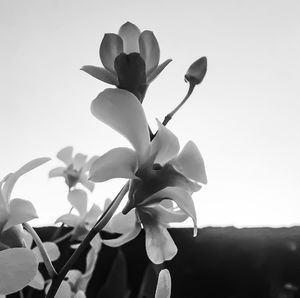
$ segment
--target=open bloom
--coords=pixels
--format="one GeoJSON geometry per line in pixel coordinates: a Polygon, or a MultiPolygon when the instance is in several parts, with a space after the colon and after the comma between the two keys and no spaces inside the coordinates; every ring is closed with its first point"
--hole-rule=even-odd
{"type": "Polygon", "coordinates": [[[171,61],[171,58],[159,65],[160,55],[159,45],[153,32],[147,30],[142,32],[137,26],[129,22],[121,26],[118,34],[111,33],[105,34],[100,46],[100,58],[104,68],[87,65],[82,67],[81,69],[96,78],[104,82],[117,86],[118,88],[125,89],[135,94],[140,101],[142,101],[148,86],[171,61]]]}
{"type": "Polygon", "coordinates": [[[114,246],[120,245],[134,238],[139,232],[142,226],[146,233],[146,248],[149,258],[155,263],[160,263],[175,256],[177,249],[166,228],[168,223],[182,221],[189,217],[193,219],[196,234],[196,213],[191,194],[202,187],[199,183],[206,184],[207,180],[203,159],[194,142],[188,142],[179,154],[179,141],[175,135],[158,121],[158,131],[151,143],[146,118],[142,106],[136,97],[131,93],[125,90],[115,89],[106,89],[92,102],[91,111],[97,118],[117,131],[127,138],[135,150],[127,148],[115,148],[103,155],[92,164],[90,172],[90,179],[95,182],[100,182],[115,178],[126,178],[131,179],[128,201],[123,211],[124,215],[117,215],[112,222],[112,230],[124,234],[119,238],[107,241],[104,243],[114,246]],[[175,208],[170,200],[176,203],[175,208]],[[119,224],[113,224],[116,220],[119,224]]]}
{"type": "Polygon", "coordinates": [[[49,173],[49,177],[64,177],[66,183],[69,188],[70,189],[74,187],[79,183],[80,183],[85,187],[91,191],[93,191],[94,187],[94,183],[93,183],[87,179],[87,173],[91,165],[96,158],[95,156],[88,160],[86,155],[78,153],[73,156],[73,147],[69,146],[64,148],[57,153],[57,158],[61,160],[65,165],[64,167],[59,167],[52,169],[49,173]]]}
{"type": "Polygon", "coordinates": [[[40,158],[31,161],[23,166],[17,171],[6,176],[0,183],[0,269],[0,294],[6,295],[17,291],[21,289],[29,283],[34,278],[37,273],[38,266],[38,262],[35,255],[31,250],[24,247],[23,240],[23,230],[21,224],[31,220],[37,217],[36,210],[30,201],[17,198],[11,200],[10,198],[14,186],[17,180],[24,174],[41,165],[49,160],[49,158],[40,158]]]}

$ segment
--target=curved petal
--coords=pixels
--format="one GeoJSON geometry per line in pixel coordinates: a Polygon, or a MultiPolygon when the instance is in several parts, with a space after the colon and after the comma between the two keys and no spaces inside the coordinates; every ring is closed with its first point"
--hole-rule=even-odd
{"type": "Polygon", "coordinates": [[[178,154],[180,147],[178,139],[170,130],[163,125],[161,123],[158,119],[156,119],[158,127],[158,131],[153,140],[151,143],[151,156],[156,156],[154,162],[163,165],[167,162],[173,158],[178,154]]]}
{"type": "Polygon", "coordinates": [[[81,70],[92,76],[97,79],[109,84],[114,85],[118,85],[118,79],[116,74],[109,71],[104,68],[90,65],[86,65],[82,67],[81,67],[80,71],[81,70]]]}
{"type": "Polygon", "coordinates": [[[113,239],[111,239],[103,240],[103,243],[108,246],[113,247],[118,247],[123,245],[136,238],[138,235],[141,229],[140,225],[138,224],[136,224],[134,229],[132,231],[122,235],[120,237],[113,239]]]}
{"type": "Polygon", "coordinates": [[[87,205],[88,201],[86,192],[80,189],[74,189],[68,193],[68,200],[71,204],[73,208],[75,208],[78,212],[80,216],[84,216],[86,214],[87,210],[87,205]]]}
{"type": "Polygon", "coordinates": [[[59,151],[56,156],[58,159],[65,163],[66,166],[69,166],[73,161],[72,154],[73,156],[73,147],[71,146],[67,146],[59,151]]]}
{"type": "Polygon", "coordinates": [[[35,209],[33,205],[30,201],[25,200],[16,198],[16,199],[11,200],[9,206],[9,217],[3,229],[4,232],[6,230],[13,226],[24,223],[38,217],[35,209]]]}
{"type": "Polygon", "coordinates": [[[92,165],[90,169],[90,177],[89,179],[95,182],[103,182],[115,178],[126,178],[131,179],[136,178],[134,173],[136,168],[137,162],[137,157],[135,152],[128,148],[120,147],[111,150],[106,153],[97,159],[92,165]]]}
{"type": "Polygon", "coordinates": [[[139,37],[139,45],[141,57],[144,59],[146,66],[146,73],[148,74],[152,72],[158,65],[160,57],[160,52],[159,45],[155,36],[152,31],[145,30],[147,31],[143,31],[139,37]]]}
{"type": "Polygon", "coordinates": [[[152,71],[151,73],[147,74],[147,84],[150,84],[164,69],[172,60],[173,59],[168,59],[165,61],[152,71]]]}
{"type": "Polygon", "coordinates": [[[51,170],[50,169],[49,176],[50,178],[57,177],[63,177],[64,175],[64,173],[65,167],[58,167],[56,168],[55,168],[51,170]]]}
{"type": "Polygon", "coordinates": [[[55,222],[55,223],[62,222],[67,225],[73,227],[77,226],[80,222],[81,218],[79,216],[72,214],[67,214],[60,216],[55,222]]]}
{"type": "Polygon", "coordinates": [[[170,298],[171,296],[171,279],[169,271],[166,269],[162,270],[161,270],[159,274],[157,286],[155,294],[155,298],[170,298]]]}
{"type": "Polygon", "coordinates": [[[91,192],[93,191],[95,186],[93,182],[89,181],[86,174],[82,175],[81,175],[79,179],[79,183],[80,183],[85,187],[91,192]]]}
{"type": "Polygon", "coordinates": [[[144,227],[146,235],[146,251],[149,258],[152,262],[156,264],[160,264],[167,260],[171,260],[177,253],[177,248],[172,238],[166,228],[160,225],[145,225],[144,227]]]}
{"type": "Polygon", "coordinates": [[[38,290],[42,290],[44,289],[45,281],[42,275],[38,270],[37,273],[33,280],[27,285],[31,287],[32,287],[38,290]]]}
{"type": "Polygon", "coordinates": [[[200,152],[194,142],[190,141],[184,146],[184,147],[180,153],[174,161],[174,164],[176,168],[186,176],[189,178],[199,182],[205,184],[207,183],[207,179],[204,162],[200,152]]]}
{"type": "Polygon", "coordinates": [[[27,163],[14,173],[8,176],[3,187],[3,194],[4,198],[8,201],[10,198],[11,193],[14,186],[19,177],[32,170],[50,160],[50,158],[45,158],[38,158],[31,161],[27,163]]]}
{"type": "MultiPolygon", "coordinates": [[[[56,261],[60,256],[60,252],[58,247],[55,243],[51,242],[43,242],[43,245],[50,259],[50,261],[56,261]]],[[[38,263],[43,263],[44,261],[41,255],[40,251],[38,247],[35,247],[31,250],[35,253],[38,263]]]]}
{"type": "Polygon", "coordinates": [[[87,213],[85,217],[85,221],[89,223],[90,224],[95,224],[99,216],[101,215],[102,211],[98,205],[94,203],[90,209],[87,213]]]}
{"type": "Polygon", "coordinates": [[[134,52],[140,53],[139,52],[139,46],[138,39],[139,41],[139,36],[141,33],[139,28],[135,25],[129,22],[127,22],[121,26],[118,33],[121,37],[123,41],[124,53],[128,54],[134,52]]]}
{"type": "Polygon", "coordinates": [[[128,233],[134,229],[137,222],[135,211],[133,209],[125,215],[123,213],[119,213],[112,217],[112,218],[109,223],[110,227],[110,231],[113,233],[123,234],[128,233]]]}
{"type": "Polygon", "coordinates": [[[104,67],[108,70],[112,72],[115,72],[114,66],[114,62],[116,57],[123,52],[123,42],[122,38],[118,35],[117,34],[109,33],[110,34],[105,34],[103,38],[100,46],[100,50],[99,52],[101,61],[104,67]]]}
{"type": "Polygon", "coordinates": [[[139,155],[144,157],[150,143],[148,127],[145,114],[141,104],[135,96],[128,91],[121,89],[107,89],[99,94],[96,99],[92,102],[91,109],[93,115],[101,121],[121,134],[128,139],[139,155]]]}
{"type": "Polygon", "coordinates": [[[88,156],[81,153],[77,153],[74,157],[73,163],[74,165],[74,169],[78,171],[82,169],[85,164],[87,157],[88,156]]]}
{"type": "Polygon", "coordinates": [[[12,293],[18,291],[23,288],[34,278],[37,273],[38,267],[38,263],[36,259],[35,254],[30,250],[26,248],[10,248],[12,249],[7,249],[0,252],[0,294],[7,295],[12,293]]]}
{"type": "Polygon", "coordinates": [[[145,206],[160,202],[162,199],[166,199],[167,198],[172,200],[175,201],[179,208],[183,210],[187,214],[191,217],[194,223],[194,236],[196,236],[197,232],[197,218],[194,203],[192,199],[192,198],[188,192],[178,187],[166,187],[166,188],[157,192],[146,199],[141,205],[145,206]]]}

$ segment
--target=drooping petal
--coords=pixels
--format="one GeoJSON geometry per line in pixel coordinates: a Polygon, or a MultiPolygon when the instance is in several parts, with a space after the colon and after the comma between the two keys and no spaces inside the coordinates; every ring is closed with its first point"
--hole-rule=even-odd
{"type": "Polygon", "coordinates": [[[158,119],[156,119],[158,127],[158,131],[156,135],[151,143],[151,156],[156,155],[155,161],[153,162],[163,165],[167,162],[173,158],[178,154],[180,147],[178,139],[170,130],[163,125],[162,125],[158,119]]]}
{"type": "Polygon", "coordinates": [[[160,52],[159,45],[155,36],[151,31],[145,30],[147,31],[143,31],[139,37],[139,45],[141,57],[144,59],[146,66],[146,73],[148,74],[152,72],[158,65],[160,57],[160,52]]]}
{"type": "Polygon", "coordinates": [[[108,70],[114,73],[115,72],[114,65],[115,58],[121,53],[123,52],[123,42],[122,38],[118,35],[117,34],[109,33],[110,34],[105,34],[103,38],[100,46],[100,50],[99,52],[101,61],[104,67],[108,70]]]}
{"type": "Polygon", "coordinates": [[[95,186],[93,182],[89,181],[87,176],[86,174],[82,174],[79,179],[79,183],[80,183],[85,187],[91,192],[93,191],[95,186]]]}
{"type": "Polygon", "coordinates": [[[62,177],[64,176],[64,172],[65,168],[63,167],[59,167],[55,168],[51,170],[50,169],[49,176],[50,178],[54,177],[58,177],[62,176],[62,177]]]}
{"type": "Polygon", "coordinates": [[[116,74],[109,71],[104,68],[90,65],[86,65],[82,67],[79,69],[87,73],[97,79],[109,84],[114,85],[118,85],[118,79],[116,74]]]}
{"type": "Polygon", "coordinates": [[[171,296],[171,279],[169,271],[166,269],[162,270],[161,270],[159,274],[157,286],[155,294],[155,298],[170,298],[171,296]]]}
{"type": "Polygon", "coordinates": [[[207,179],[204,162],[200,152],[194,142],[190,141],[184,146],[184,147],[180,153],[174,161],[174,164],[176,168],[186,176],[189,178],[199,182],[205,184],[207,183],[207,179]]]}
{"type": "Polygon", "coordinates": [[[86,192],[80,189],[74,189],[68,193],[68,199],[72,206],[74,208],[77,210],[80,216],[84,216],[86,214],[87,210],[87,205],[88,201],[86,192]]]}
{"type": "Polygon", "coordinates": [[[73,163],[74,167],[75,170],[79,171],[84,165],[86,161],[87,157],[86,155],[79,153],[77,153],[74,157],[73,163]]]}
{"type": "Polygon", "coordinates": [[[92,102],[91,109],[93,115],[101,121],[121,134],[128,139],[137,152],[142,157],[144,157],[150,143],[148,127],[145,114],[141,104],[133,94],[123,89],[107,89],[99,94],[96,99],[92,102]]]}
{"type": "Polygon", "coordinates": [[[115,178],[124,178],[131,179],[135,178],[134,172],[136,168],[137,162],[137,157],[135,152],[128,148],[120,147],[111,150],[106,153],[97,159],[92,165],[90,171],[90,177],[89,179],[95,182],[103,182],[115,178]]]}
{"type": "Polygon", "coordinates": [[[137,221],[136,217],[135,210],[132,210],[125,215],[122,213],[118,213],[114,216],[112,218],[109,223],[111,230],[112,233],[124,234],[129,232],[133,230],[135,226],[137,221]]]}
{"type": "Polygon", "coordinates": [[[65,163],[66,166],[69,166],[73,161],[73,147],[71,146],[67,146],[59,151],[56,156],[58,159],[65,163]]]}
{"type": "Polygon", "coordinates": [[[151,73],[147,74],[147,84],[150,84],[164,69],[172,60],[173,59],[168,59],[165,61],[152,71],[151,73]]]}
{"type": "Polygon", "coordinates": [[[32,287],[38,290],[42,290],[44,289],[45,281],[42,275],[38,270],[37,273],[33,280],[27,285],[31,287],[32,287]]]}
{"type": "Polygon", "coordinates": [[[35,276],[37,272],[38,268],[38,263],[36,259],[35,254],[30,250],[26,248],[10,248],[12,249],[7,249],[0,252],[0,294],[7,295],[18,291],[26,286],[35,276]]]}
{"type": "Polygon", "coordinates": [[[145,225],[144,227],[146,235],[146,251],[149,258],[152,262],[156,264],[160,264],[167,260],[171,260],[177,253],[177,248],[172,238],[166,228],[161,225],[145,225]]]}
{"type": "Polygon", "coordinates": [[[3,231],[7,230],[13,226],[24,223],[38,217],[35,209],[33,205],[30,201],[25,200],[16,198],[16,199],[11,200],[9,206],[9,217],[3,229],[3,231]]]}
{"type": "MultiPolygon", "coordinates": [[[[60,252],[58,247],[55,243],[51,242],[43,242],[43,245],[51,261],[56,261],[60,256],[60,252]]],[[[37,248],[39,247],[35,247],[31,250],[35,253],[38,263],[43,263],[44,261],[41,254],[39,249],[37,248]]]]}
{"type": "Polygon", "coordinates": [[[55,222],[55,223],[62,222],[67,225],[73,227],[77,226],[80,222],[80,218],[81,219],[79,216],[72,214],[67,214],[60,216],[55,222]]]}
{"type": "Polygon", "coordinates": [[[175,201],[179,208],[188,214],[192,219],[194,223],[194,236],[196,236],[197,232],[197,220],[195,208],[192,198],[188,192],[178,187],[166,187],[166,188],[157,192],[145,200],[142,204],[145,206],[160,202],[162,199],[166,199],[167,198],[172,200],[175,201]]]}
{"type": "Polygon", "coordinates": [[[8,201],[10,198],[11,193],[14,186],[16,182],[20,177],[21,176],[30,171],[50,160],[50,158],[37,158],[27,163],[14,173],[13,173],[10,175],[8,177],[3,187],[3,194],[4,198],[8,201]]]}
{"type": "Polygon", "coordinates": [[[102,211],[98,205],[94,203],[90,209],[87,213],[85,217],[85,221],[91,224],[95,224],[99,216],[101,215],[102,211]]]}
{"type": "Polygon", "coordinates": [[[134,52],[140,53],[139,52],[139,44],[138,40],[141,33],[139,28],[135,25],[129,22],[127,22],[121,26],[119,30],[119,34],[121,37],[123,41],[124,52],[127,54],[134,52]]]}

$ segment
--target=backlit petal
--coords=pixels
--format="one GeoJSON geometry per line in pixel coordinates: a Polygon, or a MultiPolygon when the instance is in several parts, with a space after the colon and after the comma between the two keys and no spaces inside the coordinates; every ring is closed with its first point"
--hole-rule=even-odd
{"type": "Polygon", "coordinates": [[[50,178],[55,177],[59,177],[63,176],[62,177],[64,176],[64,172],[65,168],[63,167],[56,167],[58,168],[53,168],[55,169],[50,170],[49,175],[50,178]]]}
{"type": "Polygon", "coordinates": [[[166,228],[160,225],[145,225],[144,229],[146,234],[146,251],[149,258],[152,262],[156,264],[160,264],[167,260],[171,260],[177,253],[177,248],[172,238],[166,228]]]}
{"type": "Polygon", "coordinates": [[[121,26],[119,30],[119,34],[121,37],[123,41],[124,52],[127,54],[134,52],[140,53],[139,52],[139,44],[138,39],[139,41],[139,36],[141,33],[139,28],[135,25],[129,22],[127,22],[121,26]]]}
{"type": "Polygon", "coordinates": [[[86,214],[87,210],[87,201],[88,201],[86,192],[80,189],[75,189],[71,191],[70,191],[68,195],[68,199],[72,206],[74,208],[77,210],[80,216],[84,216],[86,214]]]}
{"type": "Polygon", "coordinates": [[[125,215],[122,213],[118,213],[114,216],[112,218],[109,224],[111,229],[111,232],[114,233],[124,234],[129,232],[133,230],[135,226],[137,221],[136,218],[135,210],[132,210],[125,215]]]}
{"type": "Polygon", "coordinates": [[[77,226],[80,222],[80,217],[76,215],[72,214],[67,214],[60,216],[56,221],[55,223],[62,222],[67,225],[73,227],[77,226]]]}
{"type": "Polygon", "coordinates": [[[58,159],[65,163],[66,166],[69,166],[73,161],[73,156],[72,158],[73,152],[73,147],[71,146],[67,146],[59,151],[56,156],[57,156],[58,159]]]}
{"type": "Polygon", "coordinates": [[[158,65],[160,57],[160,52],[159,45],[155,36],[151,31],[146,30],[142,32],[139,38],[139,45],[141,57],[144,59],[146,66],[146,72],[147,74],[152,72],[158,65]]]}
{"type": "Polygon", "coordinates": [[[174,164],[176,168],[186,176],[189,178],[204,184],[208,183],[207,182],[207,180],[204,162],[200,152],[194,142],[190,141],[189,141],[182,150],[176,159],[174,160],[174,164]]]}
{"type": "Polygon", "coordinates": [[[161,270],[159,274],[157,286],[155,294],[155,298],[170,298],[171,296],[171,279],[169,271],[166,269],[162,270],[161,270]]]}
{"type": "Polygon", "coordinates": [[[25,200],[16,198],[16,199],[11,200],[9,206],[9,217],[3,229],[4,230],[6,230],[13,226],[24,223],[38,217],[35,209],[33,205],[30,201],[25,200]]]}
{"type": "Polygon", "coordinates": [[[111,72],[104,68],[90,65],[86,65],[82,67],[81,70],[87,73],[97,79],[109,84],[114,85],[118,85],[118,79],[116,74],[111,72]]]}
{"type": "Polygon", "coordinates": [[[152,71],[151,73],[147,74],[147,84],[150,84],[164,69],[172,60],[173,59],[169,59],[165,61],[152,71]]]}
{"type": "Polygon", "coordinates": [[[115,58],[121,53],[123,52],[123,43],[122,39],[119,35],[111,33],[107,34],[105,34],[102,40],[100,47],[100,53],[99,51],[101,61],[104,67],[110,71],[115,73],[114,64],[115,58]]]}
{"type": "Polygon", "coordinates": [[[156,155],[155,161],[153,162],[163,165],[177,155],[180,147],[178,139],[170,130],[161,124],[159,120],[158,121],[156,118],[158,127],[158,131],[151,144],[151,156],[156,155]]]}
{"type": "Polygon", "coordinates": [[[150,142],[148,127],[145,114],[141,104],[133,94],[125,90],[119,89],[107,89],[99,94],[96,99],[92,102],[91,109],[94,116],[121,134],[128,139],[139,155],[145,156],[147,150],[150,142]]]}
{"type": "Polygon", "coordinates": [[[82,169],[83,172],[89,171],[91,166],[99,157],[100,156],[94,156],[90,158],[85,164],[82,169]]]}
{"type": "Polygon", "coordinates": [[[74,169],[79,171],[85,164],[87,157],[86,155],[79,153],[77,153],[74,157],[73,163],[74,165],[74,169]]]}
{"type": "MultiPolygon", "coordinates": [[[[44,242],[43,245],[48,255],[50,260],[53,261],[57,260],[60,256],[60,252],[57,245],[55,243],[51,242],[44,242]]],[[[43,263],[44,261],[41,254],[39,249],[37,248],[39,247],[35,247],[31,250],[35,253],[38,263],[43,263]]]]}
{"type": "Polygon", "coordinates": [[[82,174],[79,179],[79,183],[80,183],[85,187],[91,192],[93,191],[95,186],[93,182],[88,180],[88,178],[86,174],[82,174]]]}
{"type": "Polygon", "coordinates": [[[90,209],[87,213],[85,217],[85,221],[91,224],[95,224],[99,216],[101,215],[102,211],[98,205],[94,203],[90,209]]]}
{"type": "Polygon", "coordinates": [[[130,179],[135,178],[134,172],[136,168],[137,162],[137,158],[136,153],[132,150],[128,148],[119,147],[121,148],[116,148],[109,151],[105,154],[98,158],[92,165],[90,171],[90,180],[97,182],[101,182],[106,181],[110,179],[117,178],[126,178],[130,179]]]}
{"type": "Polygon", "coordinates": [[[35,276],[37,272],[38,267],[38,263],[36,259],[35,254],[30,250],[26,248],[10,248],[12,249],[7,249],[0,252],[0,294],[5,295],[18,291],[25,287],[35,276]]]}

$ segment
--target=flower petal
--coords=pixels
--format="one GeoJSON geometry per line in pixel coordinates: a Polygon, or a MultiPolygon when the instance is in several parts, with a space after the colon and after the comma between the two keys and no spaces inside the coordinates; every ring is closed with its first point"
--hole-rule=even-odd
{"type": "Polygon", "coordinates": [[[2,187],[4,183],[8,177],[7,175],[3,180],[0,181],[0,230],[1,232],[8,219],[9,213],[8,209],[8,205],[7,198],[3,196],[2,187]]]}
{"type": "Polygon", "coordinates": [[[38,270],[37,273],[33,280],[27,285],[31,287],[32,287],[38,290],[42,290],[44,289],[45,281],[42,275],[38,270]]]}
{"type": "Polygon", "coordinates": [[[89,181],[86,174],[82,175],[81,175],[79,179],[79,183],[80,183],[85,187],[91,192],[93,191],[95,186],[93,182],[89,181]]]}
{"type": "Polygon", "coordinates": [[[143,31],[139,37],[139,45],[141,57],[144,59],[146,66],[146,73],[148,74],[152,72],[158,65],[160,57],[160,52],[159,45],[155,36],[152,31],[145,30],[147,31],[143,31]]]}
{"type": "Polygon", "coordinates": [[[177,248],[172,238],[166,228],[161,225],[157,225],[145,225],[144,227],[146,235],[146,251],[149,258],[152,262],[156,264],[160,264],[167,260],[171,260],[177,253],[177,248]]]}
{"type": "Polygon", "coordinates": [[[77,210],[80,216],[84,216],[86,214],[87,210],[87,205],[88,201],[86,192],[80,189],[74,189],[68,193],[68,199],[72,206],[74,208],[77,210]]]}
{"type": "Polygon", "coordinates": [[[73,147],[71,146],[67,146],[59,151],[56,156],[58,159],[65,163],[66,166],[69,166],[73,161],[72,154],[73,156],[73,147]]]}
{"type": "Polygon", "coordinates": [[[155,161],[153,162],[163,165],[167,162],[173,158],[178,154],[180,147],[178,139],[169,129],[162,125],[158,119],[156,119],[158,127],[158,131],[151,144],[151,156],[156,155],[155,161]]]}
{"type": "Polygon", "coordinates": [[[131,179],[135,178],[134,172],[135,172],[137,161],[137,157],[135,152],[128,148],[120,147],[111,150],[106,153],[97,159],[92,165],[90,171],[90,177],[89,179],[95,182],[103,182],[115,178],[124,178],[131,179]]]}
{"type": "Polygon", "coordinates": [[[38,264],[34,253],[30,250],[26,248],[10,248],[12,249],[7,249],[0,252],[0,294],[5,295],[18,291],[25,287],[35,276],[37,272],[38,268],[38,264]]]}
{"type": "Polygon", "coordinates": [[[49,176],[50,178],[55,177],[60,177],[62,176],[63,178],[64,174],[65,167],[58,167],[53,169],[49,172],[49,176]]]}
{"type": "Polygon", "coordinates": [[[147,76],[147,84],[150,84],[164,69],[172,60],[173,59],[168,59],[165,61],[156,68],[148,75],[147,76]]]}
{"type": "Polygon", "coordinates": [[[11,200],[9,206],[9,217],[3,229],[4,232],[6,230],[13,226],[24,223],[38,217],[35,209],[33,205],[30,201],[25,200],[16,198],[16,199],[11,200]]]}
{"type": "Polygon", "coordinates": [[[116,74],[112,73],[104,68],[90,65],[86,65],[82,67],[79,69],[87,73],[97,79],[109,84],[114,85],[118,85],[118,79],[116,74]]]}
{"type": "Polygon", "coordinates": [[[79,216],[72,214],[67,214],[60,216],[55,222],[55,223],[62,222],[67,225],[73,227],[77,226],[80,222],[81,218],[79,216]]]}
{"type": "MultiPolygon", "coordinates": [[[[55,243],[51,242],[43,242],[43,245],[51,261],[56,261],[60,256],[60,252],[58,247],[55,243]]],[[[44,261],[38,248],[39,247],[35,247],[31,250],[35,253],[38,263],[43,263],[44,261]]]]}
{"type": "Polygon", "coordinates": [[[14,173],[13,173],[7,177],[7,179],[3,187],[3,194],[4,198],[8,201],[10,198],[11,193],[14,186],[16,182],[20,177],[21,176],[30,171],[41,165],[50,160],[50,158],[37,158],[27,163],[14,173]]]}
{"type": "Polygon", "coordinates": [[[74,167],[74,169],[78,171],[82,169],[85,164],[87,157],[88,156],[81,153],[77,153],[74,157],[73,163],[74,167]]]}
{"type": "Polygon", "coordinates": [[[83,172],[89,171],[91,166],[99,157],[100,156],[94,156],[90,158],[85,164],[82,169],[83,172]]]}
{"type": "Polygon", "coordinates": [[[133,94],[123,89],[107,89],[99,94],[96,99],[92,102],[91,109],[94,116],[127,138],[136,150],[138,154],[144,157],[150,143],[148,127],[145,114],[141,104],[133,94]]]}
{"type": "MultiPolygon", "coordinates": [[[[67,281],[63,280],[58,289],[55,295],[55,298],[71,298],[72,296],[72,294],[71,287],[67,281]]],[[[51,282],[46,288],[46,293],[48,292],[51,285],[51,282]]]]}
{"type": "Polygon", "coordinates": [[[141,33],[139,28],[135,25],[129,22],[127,22],[121,26],[118,33],[121,37],[123,41],[124,51],[124,53],[128,54],[134,52],[139,53],[139,42],[138,44],[139,37],[141,33]]]}
{"type": "Polygon", "coordinates": [[[162,270],[161,270],[159,274],[157,286],[155,294],[155,298],[170,298],[171,296],[171,279],[169,271],[166,269],[162,270]]]}
{"type": "Polygon", "coordinates": [[[189,178],[199,182],[205,184],[207,183],[207,179],[204,162],[200,152],[194,142],[190,141],[184,146],[184,147],[178,156],[174,161],[174,164],[176,168],[186,176],[189,178]]]}
{"type": "Polygon", "coordinates": [[[114,216],[112,218],[109,223],[110,227],[112,233],[124,234],[129,232],[133,230],[135,226],[137,221],[136,217],[135,210],[132,210],[125,215],[122,213],[118,213],[114,216]]]}
{"type": "Polygon", "coordinates": [[[89,223],[91,225],[95,224],[99,216],[101,215],[102,211],[98,205],[94,203],[90,209],[87,213],[85,217],[85,221],[89,223]]]}
{"type": "Polygon", "coordinates": [[[99,52],[101,61],[104,67],[108,70],[114,73],[115,72],[114,65],[115,58],[121,53],[123,52],[123,42],[122,38],[118,35],[117,34],[109,33],[110,34],[105,34],[103,38],[100,46],[100,50],[99,52]]]}

